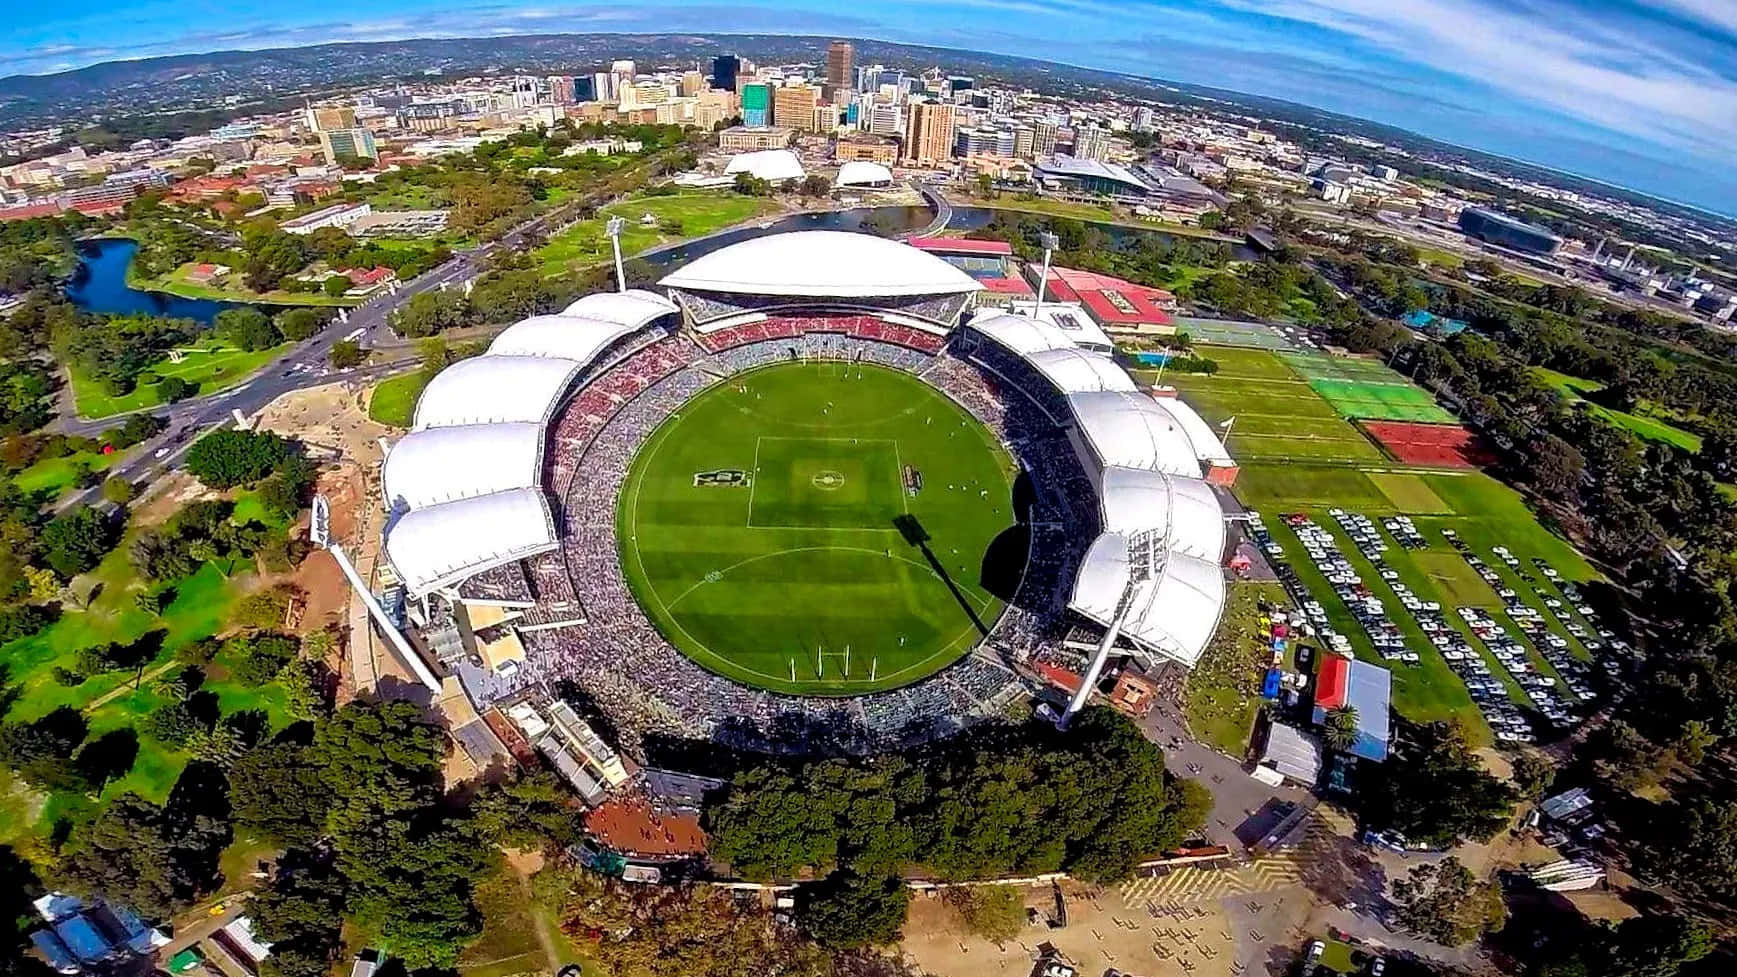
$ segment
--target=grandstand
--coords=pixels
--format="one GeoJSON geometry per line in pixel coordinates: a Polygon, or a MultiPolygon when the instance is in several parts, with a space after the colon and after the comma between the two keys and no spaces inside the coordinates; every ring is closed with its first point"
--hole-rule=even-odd
{"type": "Polygon", "coordinates": [[[485,355],[454,364],[432,379],[418,404],[412,429],[392,447],[382,467],[386,563],[407,592],[411,638],[483,708],[537,685],[573,684],[610,718],[630,755],[647,734],[694,736],[770,751],[861,750],[940,737],[1032,693],[1040,663],[1069,659],[1063,637],[1094,628],[1128,653],[1193,665],[1216,628],[1224,599],[1222,510],[1206,475],[1230,459],[1210,427],[1182,403],[1145,392],[1107,354],[1080,346],[1054,324],[986,310],[966,316],[981,285],[930,253],[866,235],[799,232],[758,238],[713,252],[664,277],[666,296],[640,290],[586,296],[556,315],[533,316],[501,332],[485,355]],[[632,595],[621,565],[616,502],[633,460],[658,426],[703,392],[757,367],[794,360],[859,362],[903,371],[946,395],[1006,446],[1033,489],[1018,515],[1029,542],[1017,590],[974,650],[907,686],[841,698],[770,692],[710,672],[671,644],[632,595]],[[473,643],[488,644],[510,629],[524,643],[524,660],[492,669],[470,648],[456,608],[493,605],[473,643]]]}

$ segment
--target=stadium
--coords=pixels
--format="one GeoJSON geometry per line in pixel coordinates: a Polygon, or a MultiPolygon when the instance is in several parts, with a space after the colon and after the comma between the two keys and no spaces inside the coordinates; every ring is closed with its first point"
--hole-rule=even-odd
{"type": "Polygon", "coordinates": [[[904,244],[859,233],[807,231],[757,237],[707,254],[666,275],[658,288],[586,295],[558,314],[531,317],[504,330],[482,355],[447,366],[420,395],[410,432],[389,448],[379,479],[386,508],[382,602],[429,665],[458,681],[479,708],[548,685],[602,712],[629,747],[651,735],[703,738],[767,752],[858,751],[934,739],[1030,699],[1058,669],[1089,691],[1107,659],[1131,656],[1149,668],[1192,668],[1216,630],[1224,603],[1225,520],[1218,488],[1236,468],[1210,425],[1164,390],[1144,390],[1109,356],[1081,349],[1055,321],[974,308],[982,284],[955,265],[904,244]]]}

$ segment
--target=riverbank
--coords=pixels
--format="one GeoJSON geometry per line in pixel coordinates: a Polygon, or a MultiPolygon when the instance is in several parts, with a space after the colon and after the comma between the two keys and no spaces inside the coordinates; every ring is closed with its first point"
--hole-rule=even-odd
{"type": "Polygon", "coordinates": [[[305,307],[347,308],[361,304],[364,299],[349,297],[333,297],[318,293],[303,293],[280,290],[261,293],[242,288],[235,289],[202,285],[189,281],[185,277],[194,266],[192,262],[182,266],[169,275],[156,278],[145,278],[138,275],[129,259],[125,280],[128,287],[147,292],[155,292],[190,299],[242,304],[305,307]]]}
{"type": "Polygon", "coordinates": [[[1006,196],[987,198],[950,188],[940,192],[954,208],[974,208],[1023,213],[1032,215],[1074,219],[1089,223],[1096,223],[1235,244],[1243,243],[1240,237],[1193,226],[1123,214],[1111,207],[1040,197],[1028,199],[1006,196]]]}

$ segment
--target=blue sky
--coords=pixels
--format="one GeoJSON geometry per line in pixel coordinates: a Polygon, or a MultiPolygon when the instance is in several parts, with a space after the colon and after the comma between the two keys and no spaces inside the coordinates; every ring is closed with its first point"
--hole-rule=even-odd
{"type": "Polygon", "coordinates": [[[744,0],[737,4],[508,2],[381,0],[339,8],[264,0],[135,0],[123,3],[68,0],[15,7],[0,43],[0,74],[50,72],[106,60],[195,51],[290,46],[328,41],[571,31],[832,33],[1023,55],[1286,98],[1737,214],[1737,169],[1730,161],[1737,146],[1737,0],[854,0],[744,0]]]}

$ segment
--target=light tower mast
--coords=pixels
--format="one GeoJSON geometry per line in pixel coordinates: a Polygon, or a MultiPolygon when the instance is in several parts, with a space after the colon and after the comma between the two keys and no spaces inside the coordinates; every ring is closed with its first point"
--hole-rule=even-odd
{"type": "Polygon", "coordinates": [[[347,580],[368,609],[370,616],[385,635],[400,658],[420,682],[432,692],[441,692],[441,683],[411,646],[397,626],[385,612],[339,544],[330,538],[330,513],[328,500],[322,495],[313,500],[310,533],[310,541],[331,553],[347,580]]]}

